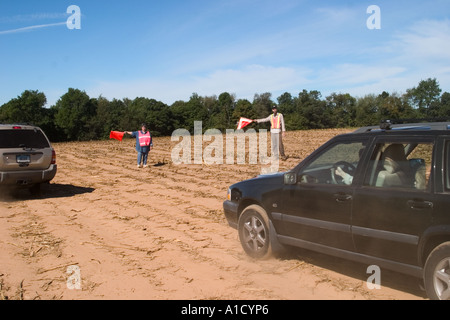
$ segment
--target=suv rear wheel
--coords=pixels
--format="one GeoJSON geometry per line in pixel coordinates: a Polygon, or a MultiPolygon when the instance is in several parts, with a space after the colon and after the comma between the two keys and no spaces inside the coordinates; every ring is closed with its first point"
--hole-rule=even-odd
{"type": "Polygon", "coordinates": [[[261,207],[257,205],[251,205],[245,209],[239,219],[238,226],[240,242],[245,252],[250,256],[254,258],[263,259],[272,256],[272,248],[270,238],[268,216],[265,210],[261,207]]]}
{"type": "Polygon", "coordinates": [[[433,300],[450,300],[450,242],[447,242],[440,245],[433,250],[429,256],[426,263],[424,273],[425,287],[428,297],[433,300]]]}

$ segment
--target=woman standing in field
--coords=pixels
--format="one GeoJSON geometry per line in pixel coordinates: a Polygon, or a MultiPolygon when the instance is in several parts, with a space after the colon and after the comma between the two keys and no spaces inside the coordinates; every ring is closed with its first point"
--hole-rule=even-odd
{"type": "Polygon", "coordinates": [[[136,151],[138,152],[137,163],[137,168],[147,167],[148,156],[151,149],[153,148],[152,137],[150,133],[147,128],[147,124],[142,124],[141,130],[133,132],[128,131],[124,132],[136,138],[136,151]]]}

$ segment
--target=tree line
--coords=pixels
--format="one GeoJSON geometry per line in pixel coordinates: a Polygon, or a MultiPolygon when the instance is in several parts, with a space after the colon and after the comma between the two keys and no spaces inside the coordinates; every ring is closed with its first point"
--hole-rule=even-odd
{"type": "MultiPolygon", "coordinates": [[[[200,96],[195,93],[186,101],[177,101],[169,105],[151,98],[139,97],[132,100],[127,98],[109,100],[103,97],[91,98],[83,91],[71,88],[50,108],[45,107],[47,100],[45,94],[38,91],[26,90],[19,96],[0,106],[0,123],[27,123],[40,126],[53,142],[97,140],[109,138],[110,131],[138,130],[143,122],[147,123],[154,136],[170,136],[174,130],[182,128],[194,132],[194,121],[203,121],[203,130],[214,128],[220,130],[235,129],[240,116],[252,119],[267,117],[271,113],[271,109],[274,104],[278,105],[280,112],[284,114],[287,130],[297,130],[358,127],[379,124],[382,120],[435,118],[450,119],[450,93],[442,91],[437,80],[429,78],[421,81],[416,87],[408,89],[403,94],[383,92],[377,95],[371,94],[356,98],[347,93],[334,93],[324,98],[319,91],[301,91],[296,97],[287,92],[274,99],[270,93],[255,94],[253,100],[237,99],[235,95],[225,92],[217,96],[200,96]]],[[[253,124],[253,128],[267,128],[263,126],[253,124]]]]}

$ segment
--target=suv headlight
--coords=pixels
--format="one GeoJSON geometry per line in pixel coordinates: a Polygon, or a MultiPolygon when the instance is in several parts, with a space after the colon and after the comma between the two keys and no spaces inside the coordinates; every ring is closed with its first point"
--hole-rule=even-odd
{"type": "Polygon", "coordinates": [[[230,201],[231,201],[231,188],[228,188],[227,195],[227,200],[230,201]]]}

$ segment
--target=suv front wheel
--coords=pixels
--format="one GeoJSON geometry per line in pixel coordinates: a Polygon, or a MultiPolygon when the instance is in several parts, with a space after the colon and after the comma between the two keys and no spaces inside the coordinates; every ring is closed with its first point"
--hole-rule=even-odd
{"type": "Polygon", "coordinates": [[[429,256],[425,265],[424,276],[426,291],[429,298],[433,300],[450,300],[450,242],[445,242],[434,249],[429,256]]]}
{"type": "Polygon", "coordinates": [[[272,248],[270,240],[269,225],[268,215],[264,209],[256,204],[245,208],[239,219],[238,226],[240,242],[245,252],[250,256],[254,258],[260,259],[269,258],[272,254],[272,248]]]}

